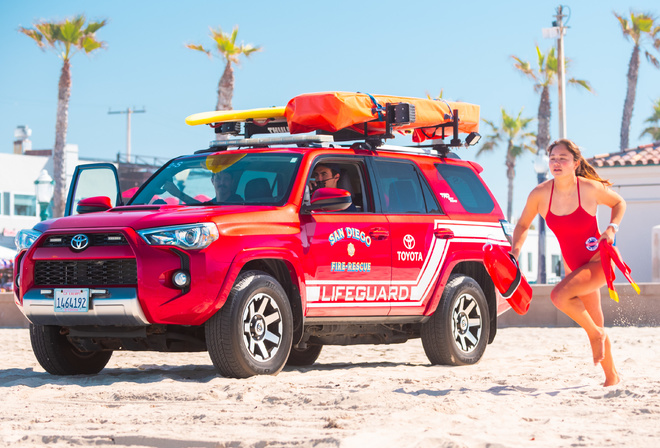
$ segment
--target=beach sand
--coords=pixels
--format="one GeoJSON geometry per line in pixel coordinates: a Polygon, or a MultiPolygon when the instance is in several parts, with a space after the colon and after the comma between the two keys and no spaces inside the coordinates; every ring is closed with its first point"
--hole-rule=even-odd
{"type": "Polygon", "coordinates": [[[579,328],[502,328],[478,365],[463,367],[430,366],[418,339],[399,345],[325,347],[317,363],[307,368],[287,368],[277,376],[264,376],[241,380],[218,377],[206,353],[172,354],[145,352],[116,352],[105,370],[94,376],[57,377],[44,373],[32,354],[27,329],[0,329],[0,402],[0,444],[7,446],[92,446],[227,447],[478,447],[660,447],[660,329],[655,327],[617,327],[608,329],[622,382],[614,387],[602,388],[603,371],[590,363],[591,353],[585,333],[579,328]]]}

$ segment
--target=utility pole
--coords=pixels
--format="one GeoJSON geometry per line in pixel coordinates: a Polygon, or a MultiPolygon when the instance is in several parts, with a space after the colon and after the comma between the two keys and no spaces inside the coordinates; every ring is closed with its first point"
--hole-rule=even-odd
{"type": "Polygon", "coordinates": [[[553,26],[558,28],[557,47],[558,71],[558,105],[559,127],[559,138],[562,139],[566,138],[567,134],[566,127],[566,117],[565,78],[565,67],[564,46],[563,35],[564,37],[565,28],[563,24],[564,15],[563,14],[563,6],[559,5],[557,9],[556,20],[553,24],[553,26]]]}
{"type": "Polygon", "coordinates": [[[131,163],[131,115],[134,113],[145,113],[144,107],[142,110],[136,110],[128,108],[124,111],[113,111],[109,110],[108,114],[127,114],[127,132],[126,155],[126,159],[127,163],[131,163]]]}

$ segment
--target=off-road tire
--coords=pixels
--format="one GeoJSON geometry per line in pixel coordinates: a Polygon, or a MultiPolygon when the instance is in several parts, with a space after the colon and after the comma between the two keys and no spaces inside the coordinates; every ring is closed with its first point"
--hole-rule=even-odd
{"type": "Polygon", "coordinates": [[[278,282],[272,276],[260,271],[248,271],[239,275],[224,305],[205,325],[207,348],[214,365],[223,377],[236,378],[246,378],[256,375],[275,375],[281,371],[289,356],[293,338],[293,320],[291,308],[285,292],[278,282]]]}
{"type": "Polygon", "coordinates": [[[97,374],[106,366],[112,355],[113,351],[102,351],[86,352],[78,350],[75,346],[70,343],[66,335],[61,334],[61,327],[30,324],[30,338],[33,351],[38,362],[48,373],[55,375],[66,375],[97,374]]]}
{"type": "Polygon", "coordinates": [[[295,366],[300,367],[313,365],[318,358],[322,350],[323,345],[319,344],[307,344],[307,347],[304,349],[299,349],[295,347],[292,347],[289,357],[286,363],[287,366],[295,366]]]}
{"type": "Polygon", "coordinates": [[[457,366],[475,364],[481,359],[488,343],[490,331],[490,323],[488,305],[481,287],[474,279],[460,274],[455,274],[450,277],[444,290],[439,304],[435,312],[429,320],[422,325],[421,334],[422,341],[425,352],[432,364],[457,366]]]}

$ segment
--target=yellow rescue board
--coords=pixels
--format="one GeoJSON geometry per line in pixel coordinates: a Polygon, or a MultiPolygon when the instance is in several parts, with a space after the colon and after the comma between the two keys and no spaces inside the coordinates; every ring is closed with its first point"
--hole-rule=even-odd
{"type": "Polygon", "coordinates": [[[214,111],[198,113],[188,116],[185,120],[187,124],[192,126],[196,125],[229,122],[242,122],[250,120],[259,120],[285,118],[285,107],[271,107],[269,108],[261,108],[245,110],[214,111]]]}

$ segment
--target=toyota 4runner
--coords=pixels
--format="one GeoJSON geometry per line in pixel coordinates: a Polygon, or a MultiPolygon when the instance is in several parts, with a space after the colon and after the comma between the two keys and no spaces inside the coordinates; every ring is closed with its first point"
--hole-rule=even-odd
{"type": "MultiPolygon", "coordinates": [[[[18,234],[14,300],[30,322],[31,345],[41,366],[53,375],[96,374],[106,366],[114,350],[178,352],[207,351],[222,376],[242,378],[260,374],[277,374],[285,365],[302,366],[314,364],[324,345],[389,344],[420,338],[431,364],[460,365],[477,363],[496,334],[497,315],[509,307],[496,292],[483,264],[484,243],[509,245],[503,213],[479,174],[483,169],[474,162],[462,160],[448,149],[464,145],[457,135],[457,114],[445,121],[452,143],[398,147],[383,145],[382,136],[366,135],[344,146],[345,132],[260,138],[225,139],[237,130],[236,122],[215,127],[221,137],[209,149],[176,158],[162,166],[124,206],[115,169],[110,163],[78,166],[70,188],[65,217],[46,221],[18,234]]],[[[390,133],[394,116],[385,119],[390,133]]],[[[267,133],[272,123],[261,122],[267,133]]]]}

